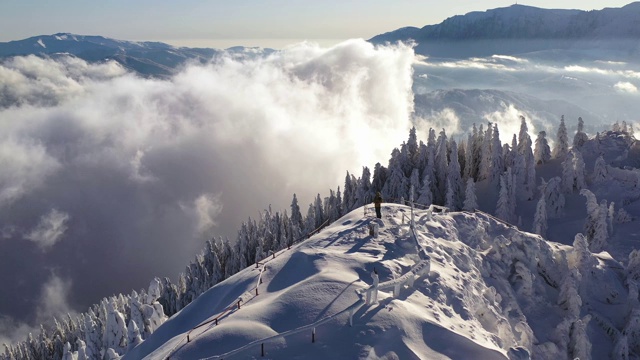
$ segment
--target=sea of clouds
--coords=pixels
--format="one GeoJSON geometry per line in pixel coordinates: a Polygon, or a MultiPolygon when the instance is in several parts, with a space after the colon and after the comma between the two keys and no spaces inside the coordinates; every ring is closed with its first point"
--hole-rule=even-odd
{"type": "Polygon", "coordinates": [[[319,191],[324,195],[342,183],[346,170],[356,172],[387,159],[392,149],[406,139],[413,109],[412,77],[413,49],[407,46],[376,47],[362,40],[352,40],[327,49],[306,42],[266,56],[246,58],[222,56],[205,65],[188,65],[168,80],[145,79],[128,72],[115,62],[89,64],[77,58],[63,56],[51,59],[32,56],[11,58],[0,63],[0,280],[3,286],[0,302],[0,332],[10,341],[23,338],[32,326],[65,312],[82,312],[105,296],[147,287],[153,276],[176,277],[201,248],[205,239],[218,235],[233,238],[242,221],[272,204],[275,211],[287,209],[295,192],[304,208],[319,191]]]}

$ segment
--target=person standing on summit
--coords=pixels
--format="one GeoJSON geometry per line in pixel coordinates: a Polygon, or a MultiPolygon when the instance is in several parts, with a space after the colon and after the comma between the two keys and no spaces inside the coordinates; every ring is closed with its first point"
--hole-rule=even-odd
{"type": "Polygon", "coordinates": [[[382,200],[381,193],[378,191],[375,196],[374,198],[374,202],[376,213],[377,218],[381,219],[381,206],[382,200]]]}

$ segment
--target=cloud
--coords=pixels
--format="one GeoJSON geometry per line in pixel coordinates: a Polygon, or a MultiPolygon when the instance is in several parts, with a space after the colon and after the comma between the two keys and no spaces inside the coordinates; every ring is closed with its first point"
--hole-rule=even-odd
{"type": "Polygon", "coordinates": [[[52,209],[51,211],[41,217],[37,226],[27,233],[24,237],[36,243],[44,250],[51,248],[55,243],[61,240],[67,230],[67,224],[70,217],[69,214],[59,211],[56,209],[52,209]]]}
{"type": "Polygon", "coordinates": [[[454,109],[445,108],[439,111],[433,111],[429,114],[423,114],[421,118],[417,120],[419,132],[423,135],[419,138],[426,140],[428,137],[428,132],[429,128],[434,128],[438,134],[441,128],[445,129],[448,136],[459,135],[465,131],[460,128],[460,120],[454,109]]]}
{"type": "Polygon", "coordinates": [[[53,325],[54,318],[60,319],[68,314],[74,316],[76,313],[69,304],[69,296],[72,285],[71,280],[64,279],[52,273],[49,278],[40,289],[33,318],[29,321],[18,321],[14,317],[0,313],[0,346],[4,344],[15,344],[26,339],[30,333],[35,337],[40,333],[40,324],[47,328],[53,325]]]}
{"type": "Polygon", "coordinates": [[[629,82],[617,82],[614,86],[614,88],[618,91],[622,93],[636,93],[638,92],[638,88],[633,84],[629,82]]]}
{"type": "MultiPolygon", "coordinates": [[[[521,125],[520,116],[524,116],[527,124],[528,133],[534,143],[539,131],[545,131],[550,135],[551,124],[532,113],[520,110],[512,104],[504,104],[502,110],[484,114],[483,118],[487,121],[498,125],[501,143],[507,143],[511,145],[513,134],[519,135],[521,125]]],[[[551,145],[552,140],[547,138],[551,145]]]]}
{"type": "Polygon", "coordinates": [[[220,200],[220,195],[206,194],[202,194],[195,199],[191,204],[181,205],[182,209],[193,217],[196,223],[196,229],[199,234],[206,234],[212,231],[217,225],[216,219],[221,213],[223,206],[220,200]]]}
{"type": "Polygon", "coordinates": [[[28,57],[11,59],[0,64],[0,91],[5,102],[0,107],[0,222],[4,241],[0,241],[0,280],[17,301],[0,298],[0,314],[33,316],[36,300],[51,268],[64,275],[75,285],[67,288],[70,302],[82,310],[104,296],[146,286],[153,276],[176,277],[202,247],[204,239],[216,235],[234,237],[242,221],[272,204],[274,210],[285,210],[296,192],[303,208],[316,194],[341,185],[346,170],[353,171],[388,160],[388,151],[406,139],[413,109],[412,79],[413,49],[407,46],[377,47],[362,40],[352,40],[327,49],[305,43],[262,57],[223,56],[203,65],[191,64],[170,79],[144,79],[126,72],[114,63],[88,64],[79,59],[62,56],[55,59],[28,57]],[[48,249],[44,254],[32,241],[17,241],[25,235],[48,249]],[[20,273],[19,281],[8,274],[20,273]]]}

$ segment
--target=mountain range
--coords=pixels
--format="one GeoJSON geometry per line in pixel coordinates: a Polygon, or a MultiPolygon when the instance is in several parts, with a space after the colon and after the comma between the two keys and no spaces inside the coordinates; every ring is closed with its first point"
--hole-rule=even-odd
{"type": "Polygon", "coordinates": [[[413,41],[417,44],[416,51],[433,56],[452,57],[464,57],[465,53],[475,56],[487,56],[493,53],[506,54],[513,54],[552,49],[583,49],[597,47],[607,48],[632,45],[627,51],[635,55],[638,51],[636,41],[640,36],[640,2],[633,2],[621,8],[608,8],[590,11],[576,10],[545,9],[522,5],[513,5],[508,7],[492,9],[482,12],[478,11],[451,17],[438,24],[421,27],[406,27],[375,36],[368,41],[378,44],[413,41]],[[458,46],[452,47],[450,42],[456,42],[458,46]]]}
{"type": "MultiPolygon", "coordinates": [[[[65,54],[75,56],[89,62],[96,62],[114,60],[126,68],[144,76],[165,77],[175,73],[181,66],[190,61],[205,63],[211,60],[214,56],[224,53],[224,50],[207,48],[197,48],[177,47],[161,42],[142,42],[118,40],[99,36],[92,36],[63,33],[58,33],[51,35],[40,35],[21,40],[0,43],[0,58],[14,56],[36,55],[53,57],[65,54]]],[[[246,49],[242,47],[233,47],[225,51],[232,53],[241,53],[246,49]]]]}

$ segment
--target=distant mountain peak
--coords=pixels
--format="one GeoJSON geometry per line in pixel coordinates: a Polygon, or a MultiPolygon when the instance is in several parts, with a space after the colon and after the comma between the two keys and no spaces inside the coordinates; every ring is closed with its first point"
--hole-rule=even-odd
{"type": "Polygon", "coordinates": [[[517,4],[506,7],[471,12],[464,15],[458,15],[448,18],[438,25],[427,25],[420,29],[408,31],[404,28],[373,37],[370,41],[374,43],[392,42],[413,40],[419,42],[497,39],[607,39],[613,38],[632,39],[640,39],[640,33],[640,2],[633,2],[621,8],[608,8],[590,11],[558,9],[544,9],[527,5],[517,4]]]}

